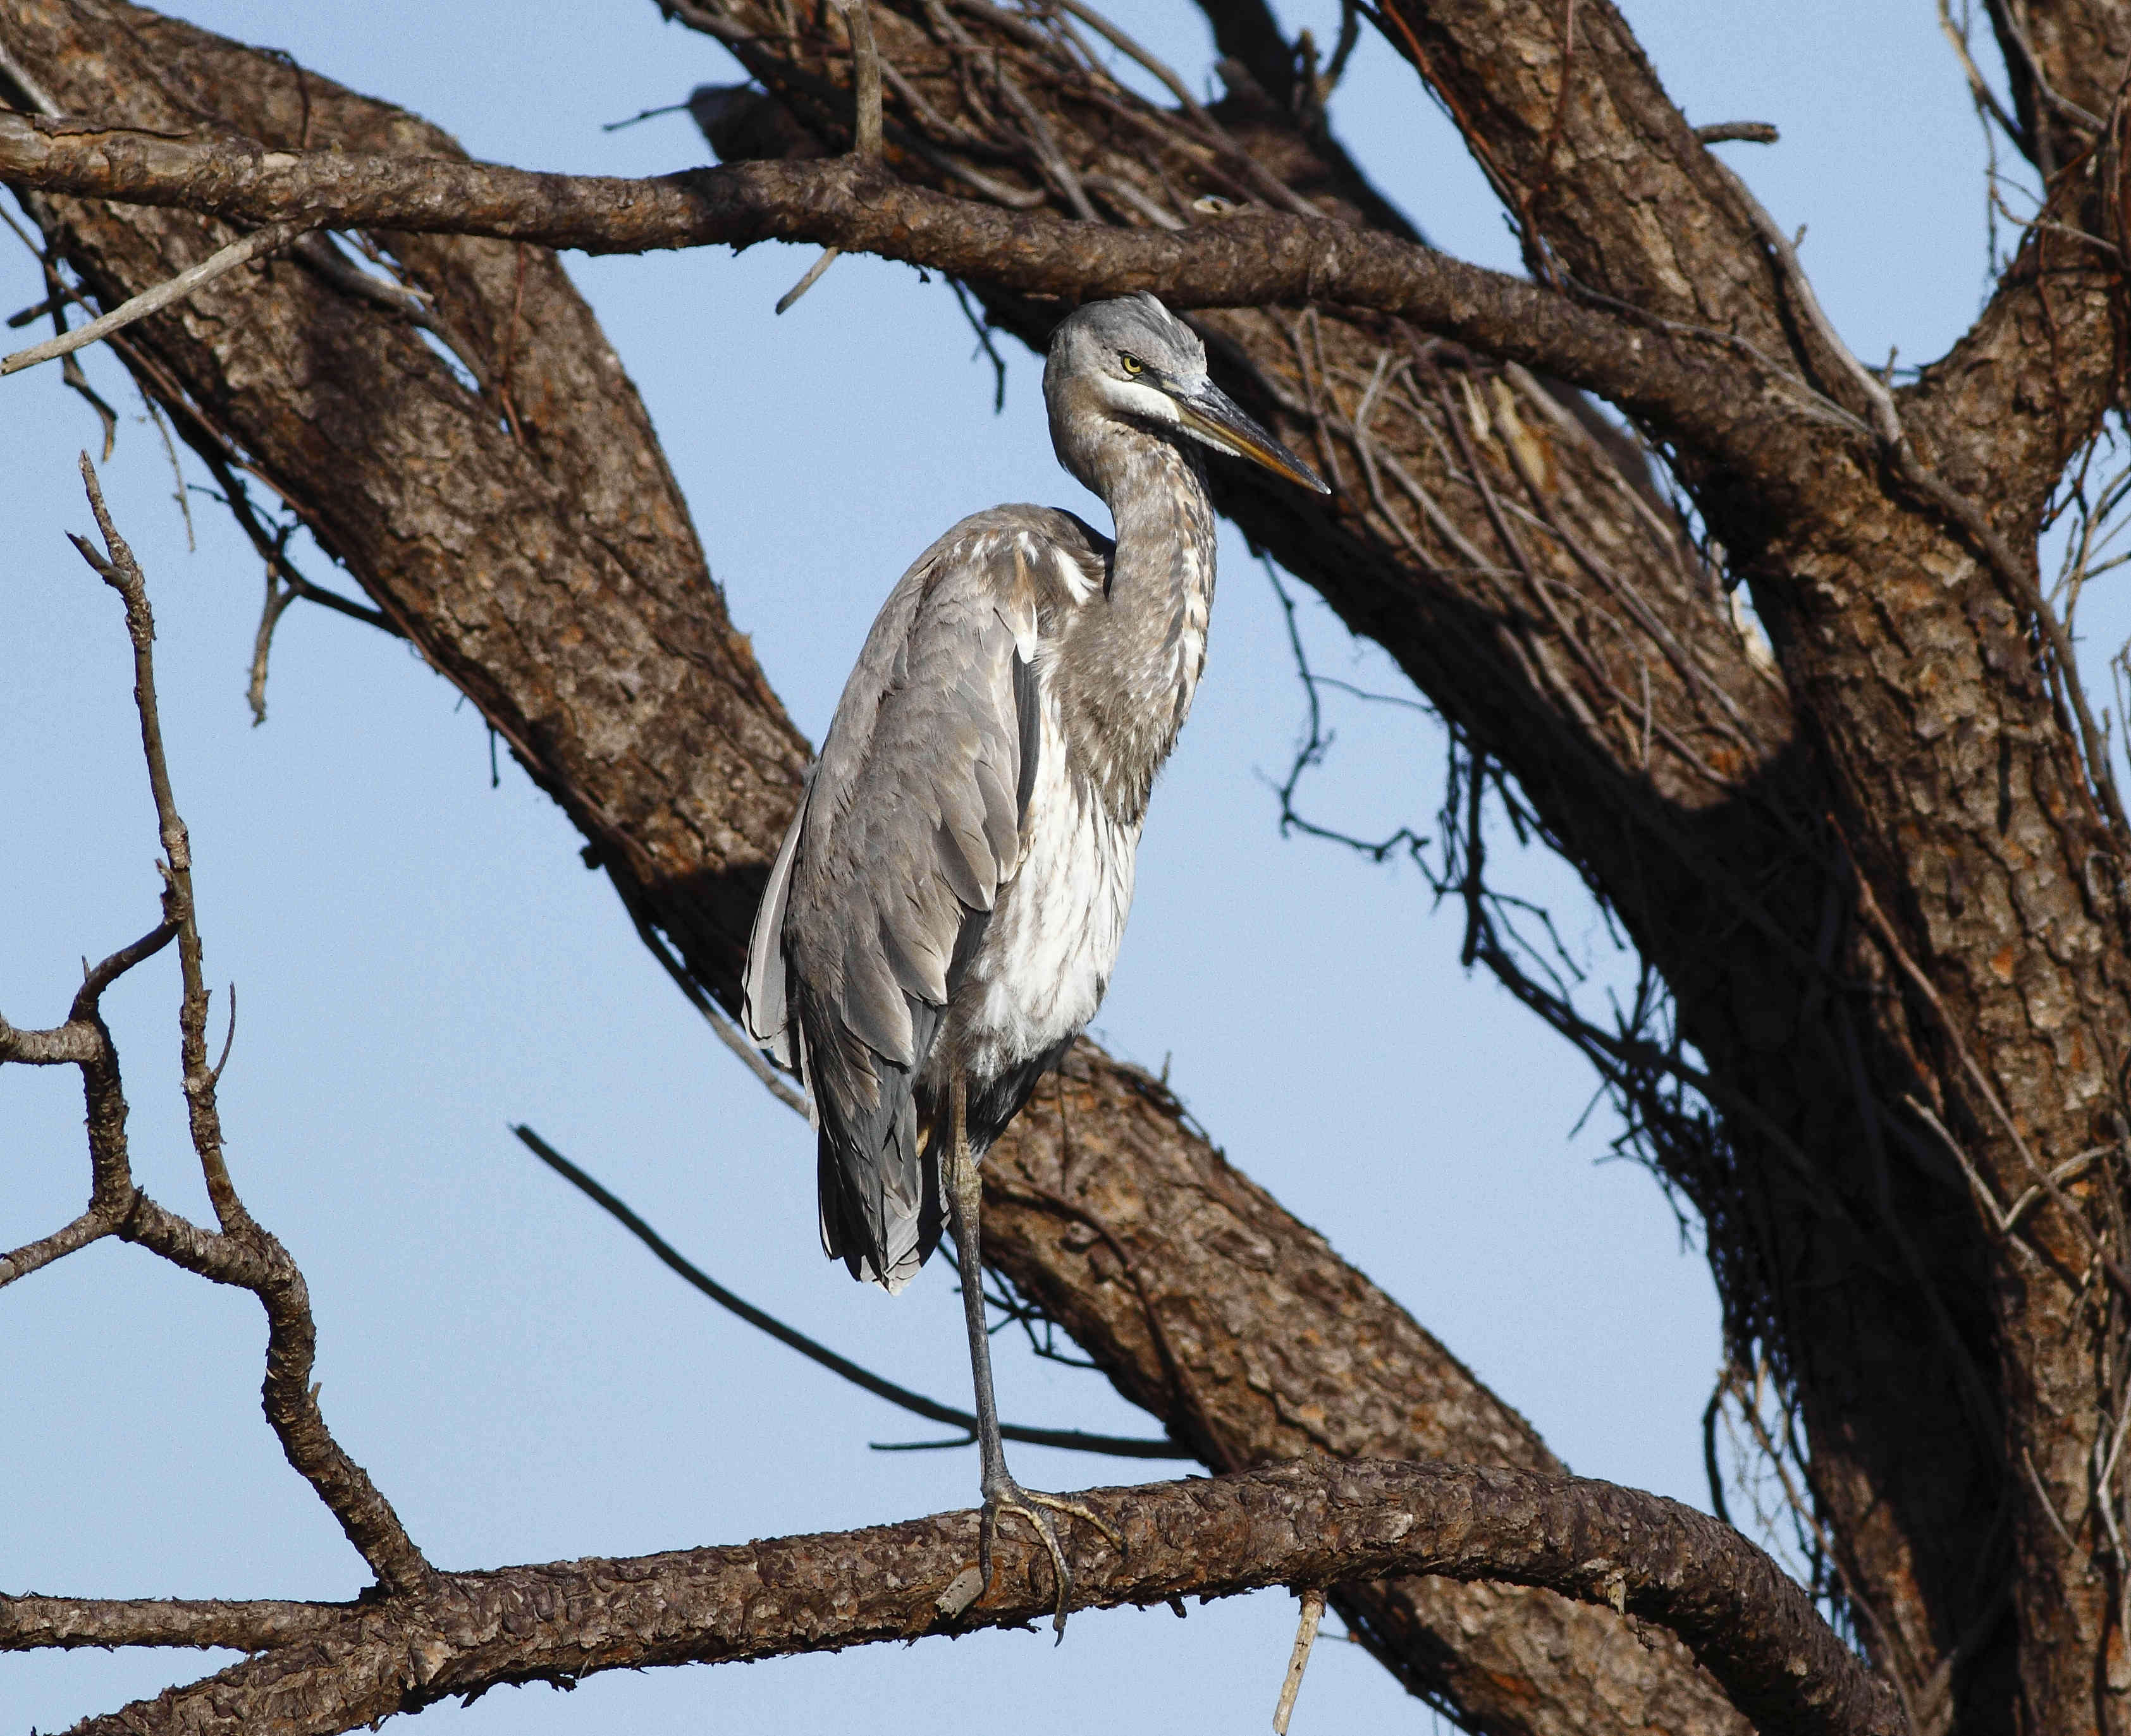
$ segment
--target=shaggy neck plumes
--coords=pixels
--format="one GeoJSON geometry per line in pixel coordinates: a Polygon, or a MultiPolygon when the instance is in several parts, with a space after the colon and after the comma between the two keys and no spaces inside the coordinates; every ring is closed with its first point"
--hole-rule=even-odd
{"type": "Polygon", "coordinates": [[[1106,596],[1090,599],[1066,624],[1058,688],[1080,768],[1095,785],[1113,818],[1135,825],[1143,815],[1153,780],[1185,720],[1203,667],[1214,575],[1214,522],[1199,457],[1187,442],[1114,423],[1078,445],[1068,464],[1111,508],[1117,541],[1106,596]]]}

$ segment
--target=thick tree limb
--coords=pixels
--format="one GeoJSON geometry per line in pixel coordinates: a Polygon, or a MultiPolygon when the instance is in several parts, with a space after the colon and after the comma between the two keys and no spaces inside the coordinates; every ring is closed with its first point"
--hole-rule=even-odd
{"type": "MultiPolygon", "coordinates": [[[[609,1669],[754,1659],[950,1632],[1025,1625],[1051,1610],[1048,1557],[1010,1527],[1000,1538],[994,1587],[974,1608],[960,1601],[974,1574],[978,1516],[965,1512],[864,1530],[614,1561],[585,1561],[438,1576],[419,1596],[373,1606],[113,1604],[107,1613],[46,1599],[0,1601],[0,1645],[40,1626],[67,1633],[153,1631],[174,1644],[188,1617],[221,1637],[283,1633],[295,1641],[200,1682],[77,1726],[76,1736],[199,1736],[271,1725],[284,1736],[323,1736],[506,1682],[571,1681],[609,1669]]],[[[1125,1540],[1124,1559],[1075,1526],[1068,1538],[1078,1609],[1415,1574],[1534,1585],[1673,1628],[1758,1727],[1806,1736],[1896,1736],[1903,1729],[1894,1698],[1821,1622],[1798,1588],[1729,1528],[1670,1501],[1596,1481],[1463,1467],[1366,1463],[1295,1465],[1235,1476],[1090,1492],[1080,1498],[1125,1540]]]]}
{"type": "MultiPolygon", "coordinates": [[[[1325,301],[1383,312],[1588,387],[1683,438],[1755,470],[1760,442],[1708,375],[1737,371],[1737,355],[1720,336],[1624,320],[1413,244],[1340,223],[1263,212],[1239,213],[1185,233],[1078,225],[931,193],[861,160],[748,164],[640,181],[543,174],[489,165],[329,151],[269,151],[247,140],[202,141],[0,114],[0,177],[41,191],[182,208],[242,222],[483,236],[601,253],[799,239],[912,261],[1020,293],[1076,299],[1150,290],[1182,307],[1237,307],[1325,301]]],[[[1769,372],[1755,398],[1780,404],[1784,385],[1816,395],[1769,372]]]]}
{"type": "Polygon", "coordinates": [[[1792,351],[1778,283],[1754,242],[1750,203],[1673,105],[1630,29],[1610,0],[1578,0],[1573,12],[1553,0],[1391,0],[1372,17],[1387,41],[1438,93],[1520,230],[1528,265],[1542,283],[1573,283],[1674,319],[1728,330],[1773,355],[1792,351]]]}
{"type": "MultiPolygon", "coordinates": [[[[1391,0],[1385,30],[1444,98],[1521,224],[1534,266],[1659,310],[1674,296],[1762,345],[1789,312],[1803,374],[1856,410],[1886,395],[1903,427],[1873,462],[1837,461],[1797,495],[1736,487],[1697,450],[1678,453],[1679,471],[1753,593],[1827,774],[1842,845],[1993,1077],[1980,1093],[1920,1009],[1841,1004],[1864,1117],[1863,1154],[1905,1265],[1971,1370],[1995,1369],[1988,1417],[1960,1425],[1973,1451],[1940,1459],[1898,1446],[1908,1423],[1881,1406],[1908,1387],[1841,1375],[1843,1323],[1802,1284],[1785,1300],[1815,1457],[1814,1490],[1876,1655],[1923,1686],[1969,1669],[1964,1724],[2069,1725],[2093,1717],[2091,1680],[2119,1639],[2097,1558],[2122,1559],[2095,1479],[2117,1413],[2123,1323],[2097,1322],[2086,1284],[2082,1227],[2055,1213],[2046,1269],[2013,1270],[1986,1223],[1923,1181],[1912,1125],[1894,1112],[1904,1074],[1957,1113],[1971,1160],[2008,1197],[2029,1179],[2023,1143],[2057,1164],[2126,1114],[2123,1059],[2131,1050],[2131,964],[2119,881],[2126,839],[2108,818],[2100,753],[2076,739],[2069,659],[2032,648],[2062,638],[2038,615],[2029,563],[2044,502],[2065,465],[2119,401],[2123,291],[2113,240],[2122,206],[2113,143],[2077,161],[2042,137],[2037,160],[2057,157],[2049,206],[1970,337],[1908,392],[1875,394],[1833,334],[1813,320],[1796,265],[1686,132],[1617,12],[1603,0],[1563,9],[1541,0],[1391,0]],[[2018,1624],[2004,1622],[1982,1589],[2010,1576],[2018,1624]],[[1899,1184],[1884,1136],[1889,1126],[1920,1173],[1899,1184]],[[1992,1565],[2008,1514],[2019,1570],[1992,1565]],[[1986,1100],[1995,1094],[2028,1136],[2009,1140],[1986,1100]],[[1910,1504],[1939,1508],[1945,1524],[1897,1518],[1910,1504]],[[2076,1540],[2060,1514],[2091,1514],[2076,1540]],[[2041,1468],[2007,1477],[2004,1455],[2041,1468]],[[1897,1184],[1914,1203],[1889,1212],[1897,1184]]],[[[2071,69],[2061,51],[2047,73],[2027,25],[2046,17],[2091,47],[2119,26],[2120,6],[2007,1],[1992,18],[2038,83],[2021,98],[2023,122],[2038,136],[2084,122],[2042,86],[2071,69]]],[[[1856,978],[1888,980],[1893,961],[1851,940],[1856,978]]],[[[2121,49],[2083,69],[2116,101],[2121,49]]],[[[2121,1179],[2081,1208],[2121,1223],[2121,1179]]]]}
{"type": "MultiPolygon", "coordinates": [[[[390,617],[471,696],[590,838],[599,860],[673,940],[697,979],[730,1007],[756,891],[794,801],[805,752],[724,611],[649,426],[602,337],[549,255],[509,243],[391,234],[379,237],[399,274],[431,294],[438,326],[480,380],[497,380],[511,331],[520,332],[512,386],[526,442],[502,428],[496,386],[469,394],[405,327],[293,263],[221,284],[127,334],[124,356],[196,445],[271,478],[390,617]]],[[[1156,1081],[1082,1045],[1064,1078],[986,1165],[999,1179],[985,1212],[994,1259],[1098,1356],[1112,1378],[1221,1466],[1320,1451],[1559,1466],[1527,1424],[1382,1294],[1222,1159],[1156,1081]],[[1095,1239],[1071,1209],[1099,1217],[1113,1240],[1095,1239]]],[[[1736,1733],[1740,1719],[1678,1646],[1546,1594],[1420,1579],[1342,1591],[1341,1605],[1405,1681],[1490,1731],[1736,1733]]],[[[414,118],[154,14],[121,7],[126,29],[105,34],[76,15],[7,0],[0,20],[71,108],[175,132],[208,116],[267,141],[337,141],[350,151],[443,159],[453,142],[414,118]]],[[[111,303],[215,250],[227,230],[180,214],[54,198],[41,209],[67,256],[111,303]]],[[[1461,605],[1397,623],[1493,705],[1525,703],[1497,679],[1496,619],[1461,605]]],[[[1549,467],[1587,492],[1591,547],[1640,579],[1635,543],[1604,517],[1631,496],[1608,464],[1543,430],[1549,467]]],[[[1267,525],[1319,564],[1348,559],[1365,533],[1358,518],[1351,529],[1267,525]]],[[[1533,743],[1536,765],[1568,768],[1542,710],[1513,710],[1506,734],[1533,743]]],[[[1681,617],[1697,658],[1738,657],[1736,630],[1715,615],[1681,617]]],[[[1420,454],[1398,440],[1453,523],[1468,511],[1457,480],[1439,482],[1420,454]]],[[[1659,751],[1655,772],[1665,802],[1704,800],[1659,751]]],[[[1741,662],[1736,691],[1765,720],[1772,686],[1741,662]]],[[[1288,340],[1252,328],[1245,335],[1276,377],[1288,340]]],[[[1358,352],[1327,322],[1334,359],[1358,352]]],[[[1548,570],[1571,587],[1578,570],[1566,559],[1548,570]]],[[[1651,685],[1669,704],[1661,660],[1651,685]]]]}

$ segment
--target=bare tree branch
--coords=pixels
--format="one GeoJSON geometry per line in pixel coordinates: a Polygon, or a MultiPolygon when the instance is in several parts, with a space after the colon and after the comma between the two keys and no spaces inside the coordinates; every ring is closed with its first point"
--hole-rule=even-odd
{"type": "Polygon", "coordinates": [[[175,207],[240,221],[485,236],[601,252],[802,238],[912,261],[1020,292],[1077,299],[1152,290],[1184,307],[1336,302],[1391,313],[1578,383],[1750,466],[1756,461],[1734,405],[1715,403],[1707,370],[1733,371],[1731,346],[1683,327],[1640,328],[1507,276],[1343,222],[1243,211],[1188,232],[1075,227],[933,193],[896,179],[866,160],[748,164],[643,181],[541,174],[488,165],[333,151],[267,152],[249,140],[204,141],[0,114],[0,178],[46,192],[175,207]]]}
{"type": "Polygon", "coordinates": [[[101,340],[137,320],[184,299],[198,288],[227,272],[276,251],[304,232],[295,225],[277,224],[264,227],[233,242],[207,261],[146,291],[87,324],[0,359],[0,377],[65,356],[101,340]]]}
{"type": "MultiPolygon", "coordinates": [[[[636,1557],[439,1575],[418,1595],[358,1606],[199,1605],[192,1620],[218,1639],[282,1631],[293,1641],[197,1683],[76,1727],[76,1736],[154,1736],[254,1728],[268,1707],[282,1736],[322,1736],[507,1682],[572,1681],[609,1669],[740,1661],[984,1628],[1024,1626],[1051,1612],[1048,1555],[1012,1530],[1001,1537],[993,1588],[974,1607],[963,1602],[976,1558],[977,1515],[963,1512],[861,1531],[636,1557]]],[[[1272,1585],[1317,1585],[1415,1573],[1532,1585],[1673,1628],[1757,1726],[1808,1736],[1894,1736],[1904,1729],[1894,1699],[1821,1622],[1797,1585],[1731,1529],[1675,1503],[1603,1483],[1496,1470],[1364,1462],[1290,1466],[1235,1476],[1089,1492],[1081,1499],[1125,1540],[1125,1556],[1074,1527],[1069,1542],[1076,1608],[1152,1604],[1187,1595],[1214,1598],[1272,1585]]],[[[0,1643],[39,1624],[75,1633],[153,1633],[160,1644],[185,1643],[183,1606],[0,1600],[0,1643]]]]}
{"type": "Polygon", "coordinates": [[[152,653],[154,624],[145,579],[130,548],[113,522],[86,453],[80,469],[104,548],[72,538],[86,562],[122,598],[133,653],[136,706],[163,846],[164,919],[156,929],[89,972],[68,1024],[55,1032],[20,1032],[0,1022],[0,1060],[69,1061],[81,1067],[88,1114],[92,1196],[87,1211],[65,1228],[0,1264],[0,1274],[16,1278],[109,1233],[144,1246],[199,1276],[249,1289],[261,1300],[269,1323],[263,1408],[291,1466],[309,1481],[385,1587],[405,1590],[426,1583],[431,1571],[386,1500],[328,1432],[311,1380],[316,1335],[304,1276],[280,1244],[252,1219],[237,1195],[224,1161],[216,1088],[219,1069],[206,1064],[206,998],[192,886],[189,837],[172,791],[156,696],[152,653]],[[156,1204],[132,1180],[118,1059],[96,1003],[109,983],[175,939],[184,985],[180,1014],[182,1083],[194,1143],[221,1227],[209,1231],[156,1204]]]}
{"type": "MultiPolygon", "coordinates": [[[[940,1403],[893,1383],[834,1351],[730,1292],[687,1259],[616,1195],[548,1144],[529,1126],[515,1125],[510,1131],[539,1159],[619,1222],[663,1263],[719,1306],[844,1380],[914,1414],[965,1431],[971,1446],[976,1442],[977,1418],[971,1413],[940,1403]]],[[[1128,1458],[1166,1460],[1192,1458],[1193,1451],[1171,1441],[1113,1437],[1069,1429],[1051,1429],[1002,1423],[1003,1437],[1020,1442],[1128,1458]]]]}
{"type": "Polygon", "coordinates": [[[230,1648],[257,1653],[329,1632],[362,1606],[352,1604],[318,1604],[283,1600],[131,1600],[0,1595],[0,1651],[128,1648],[230,1648]]]}

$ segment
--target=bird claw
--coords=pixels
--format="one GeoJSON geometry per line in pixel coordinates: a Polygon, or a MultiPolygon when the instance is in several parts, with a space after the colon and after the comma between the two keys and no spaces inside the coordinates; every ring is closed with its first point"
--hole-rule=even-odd
{"type": "Polygon", "coordinates": [[[980,1532],[979,1549],[984,1592],[989,1592],[993,1580],[993,1544],[1000,1518],[1008,1514],[1018,1514],[1028,1522],[1050,1554],[1057,1590],[1052,1626],[1058,1642],[1061,1643],[1074,1580],[1054,1527],[1039,1509],[1046,1508],[1084,1520],[1102,1534],[1123,1557],[1127,1552],[1122,1534],[1081,1503],[1040,1492],[1027,1490],[1008,1477],[1003,1485],[986,1490],[980,1532]]]}

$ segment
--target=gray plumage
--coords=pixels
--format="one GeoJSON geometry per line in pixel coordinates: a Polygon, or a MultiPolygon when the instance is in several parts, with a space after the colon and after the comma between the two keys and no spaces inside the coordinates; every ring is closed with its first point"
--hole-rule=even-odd
{"type": "Polygon", "coordinates": [[[1214,524],[1196,444],[1162,407],[1204,393],[1205,356],[1197,337],[1151,297],[1091,305],[1061,326],[1044,379],[1061,461],[1113,508],[1117,543],[1065,510],[1013,505],[965,518],[917,559],[889,595],[860,654],[766,892],[751,948],[748,982],[749,1030],[804,1077],[816,1107],[823,1246],[860,1276],[900,1289],[936,1245],[945,1222],[934,1140],[951,1069],[969,1078],[970,1147],[980,1157],[1101,1001],[1130,901],[1134,854],[1152,782],[1185,720],[1203,666],[1214,581],[1214,524]]]}
{"type": "Polygon", "coordinates": [[[1111,508],[1114,543],[1070,512],[1029,505],[1002,506],[964,519],[917,560],[889,595],[862,648],[770,877],[751,940],[746,986],[749,1031],[807,1082],[816,1119],[821,1243],[857,1276],[897,1290],[917,1272],[955,1213],[984,1453],[987,1512],[1022,1511],[1051,1543],[1064,1595],[1065,1562],[1030,1496],[1007,1477],[998,1447],[977,1278],[975,1165],[1101,1002],[1132,901],[1134,857],[1152,782],[1186,717],[1204,664],[1214,576],[1214,524],[1201,469],[1201,445],[1246,457],[1322,490],[1323,483],[1209,383],[1200,340],[1157,302],[1143,296],[1084,307],[1057,328],[1043,381],[1059,460],[1111,508]],[[958,1087],[967,1097],[962,1130],[951,1109],[958,1087]]]}
{"type": "MultiPolygon", "coordinates": [[[[899,1289],[936,1246],[945,1220],[935,1148],[946,1066],[976,1031],[975,992],[998,959],[984,941],[1003,898],[1016,906],[1033,887],[1015,891],[1042,751],[1044,622],[1104,583],[1109,543],[1070,513],[1009,506],[965,519],[919,558],[890,595],[862,649],[767,892],[749,958],[749,1025],[808,1084],[818,1128],[822,1246],[859,1276],[899,1289]],[[1070,584],[1057,561],[1061,551],[1075,562],[1070,584]]],[[[988,1145],[1027,1096],[1005,1067],[972,1093],[971,1136],[988,1145]]]]}

